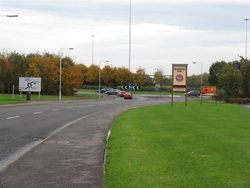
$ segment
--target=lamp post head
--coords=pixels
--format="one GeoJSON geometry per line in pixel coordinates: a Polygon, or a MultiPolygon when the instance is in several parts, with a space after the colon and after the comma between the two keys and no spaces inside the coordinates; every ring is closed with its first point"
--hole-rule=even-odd
{"type": "Polygon", "coordinates": [[[19,17],[19,15],[6,15],[6,17],[19,17]]]}

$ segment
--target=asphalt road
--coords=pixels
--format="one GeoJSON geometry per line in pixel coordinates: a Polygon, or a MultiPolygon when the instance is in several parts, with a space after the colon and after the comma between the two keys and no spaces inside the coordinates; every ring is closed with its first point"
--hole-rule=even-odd
{"type": "MultiPolygon", "coordinates": [[[[171,98],[159,97],[142,97],[136,96],[134,100],[123,100],[122,98],[110,97],[101,101],[80,101],[58,102],[46,102],[4,107],[0,107],[0,188],[13,188],[17,187],[21,188],[72,187],[102,187],[103,165],[103,161],[106,138],[109,130],[115,117],[123,111],[133,107],[143,105],[169,102],[171,98]]],[[[175,100],[184,100],[180,97],[175,100]]]]}

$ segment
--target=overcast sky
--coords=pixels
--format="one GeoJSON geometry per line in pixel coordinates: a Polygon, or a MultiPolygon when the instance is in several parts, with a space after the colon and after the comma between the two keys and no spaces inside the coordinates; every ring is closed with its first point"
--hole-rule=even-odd
{"type": "MultiPolygon", "coordinates": [[[[204,71],[208,71],[210,65],[217,60],[224,60],[229,61],[238,59],[238,55],[244,56],[245,50],[245,23],[244,18],[250,18],[250,0],[132,0],[132,55],[131,70],[134,71],[140,67],[145,68],[147,73],[151,74],[157,69],[162,69],[165,74],[171,74],[171,64],[178,63],[182,63],[189,64],[189,74],[200,74],[200,68],[199,64],[192,64],[194,61],[203,63],[204,71]]],[[[0,49],[11,52],[16,51],[21,53],[50,52],[58,54],[61,48],[73,47],[74,51],[71,52],[63,51],[64,55],[68,55],[73,58],[76,63],[83,63],[89,66],[92,62],[91,58],[92,48],[92,35],[95,34],[95,51],[94,60],[95,64],[109,64],[113,66],[119,66],[128,67],[128,50],[129,0],[0,0],[0,15],[13,14],[18,14],[19,18],[12,18],[0,17],[0,49]],[[103,63],[108,59],[110,63],[103,63]]]]}

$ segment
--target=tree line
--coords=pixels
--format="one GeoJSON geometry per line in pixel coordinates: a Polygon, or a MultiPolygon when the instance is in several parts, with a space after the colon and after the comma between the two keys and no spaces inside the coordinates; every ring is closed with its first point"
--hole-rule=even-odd
{"type": "MultiPolygon", "coordinates": [[[[156,83],[162,85],[167,81],[163,74],[163,71],[159,70],[155,71],[153,78],[145,73],[145,69],[141,68],[138,68],[135,73],[130,72],[126,67],[112,67],[108,65],[99,70],[100,66],[93,64],[88,67],[83,64],[76,64],[70,57],[62,57],[62,93],[65,95],[69,95],[73,93],[75,88],[81,88],[85,85],[99,85],[99,72],[101,77],[101,84],[110,87],[115,87],[125,85],[129,83],[140,86],[152,86],[156,83]]],[[[10,93],[14,84],[17,93],[18,87],[19,77],[41,77],[42,81],[42,93],[47,94],[58,94],[59,76],[59,71],[60,56],[56,54],[44,53],[21,54],[16,52],[8,53],[0,52],[0,93],[10,93]]]]}
{"type": "Polygon", "coordinates": [[[219,61],[212,64],[209,70],[209,83],[216,86],[220,89],[220,93],[219,93],[224,99],[228,101],[231,98],[236,98],[241,97],[246,98],[250,98],[250,60],[245,59],[241,57],[240,56],[240,60],[233,61],[231,62],[219,61]]]}
{"type": "MultiPolygon", "coordinates": [[[[172,82],[171,78],[165,76],[162,70],[156,70],[152,76],[145,73],[145,69],[139,68],[133,73],[124,67],[114,67],[107,65],[100,69],[98,65],[93,64],[89,66],[82,64],[77,64],[69,57],[62,57],[62,93],[65,95],[73,94],[75,88],[81,88],[84,86],[98,86],[99,82],[99,72],[101,76],[101,85],[109,87],[117,87],[131,83],[145,88],[149,87],[154,88],[155,85],[162,87],[163,86],[171,88],[172,82]]],[[[16,52],[6,53],[0,52],[0,92],[5,93],[10,93],[14,84],[17,92],[18,90],[18,83],[19,77],[41,77],[42,81],[42,93],[47,94],[58,94],[59,76],[59,68],[60,56],[56,54],[46,53],[41,53],[21,54],[16,52]]],[[[213,63],[210,68],[208,73],[203,73],[203,85],[216,85],[225,98],[238,97],[250,97],[250,61],[243,58],[239,60],[230,62],[220,61],[213,63]]],[[[200,89],[200,75],[192,75],[188,77],[188,89],[200,89]]]]}

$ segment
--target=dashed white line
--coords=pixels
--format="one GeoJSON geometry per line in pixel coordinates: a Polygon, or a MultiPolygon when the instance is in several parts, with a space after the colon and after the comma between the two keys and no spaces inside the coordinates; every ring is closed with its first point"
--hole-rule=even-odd
{"type": "Polygon", "coordinates": [[[59,109],[54,109],[51,111],[55,112],[60,110],[59,109]]]}
{"type": "Polygon", "coordinates": [[[21,116],[14,116],[10,117],[7,117],[6,120],[9,120],[19,118],[21,116]]]}
{"type": "Polygon", "coordinates": [[[42,112],[34,112],[33,114],[35,115],[44,113],[42,112]]]}

